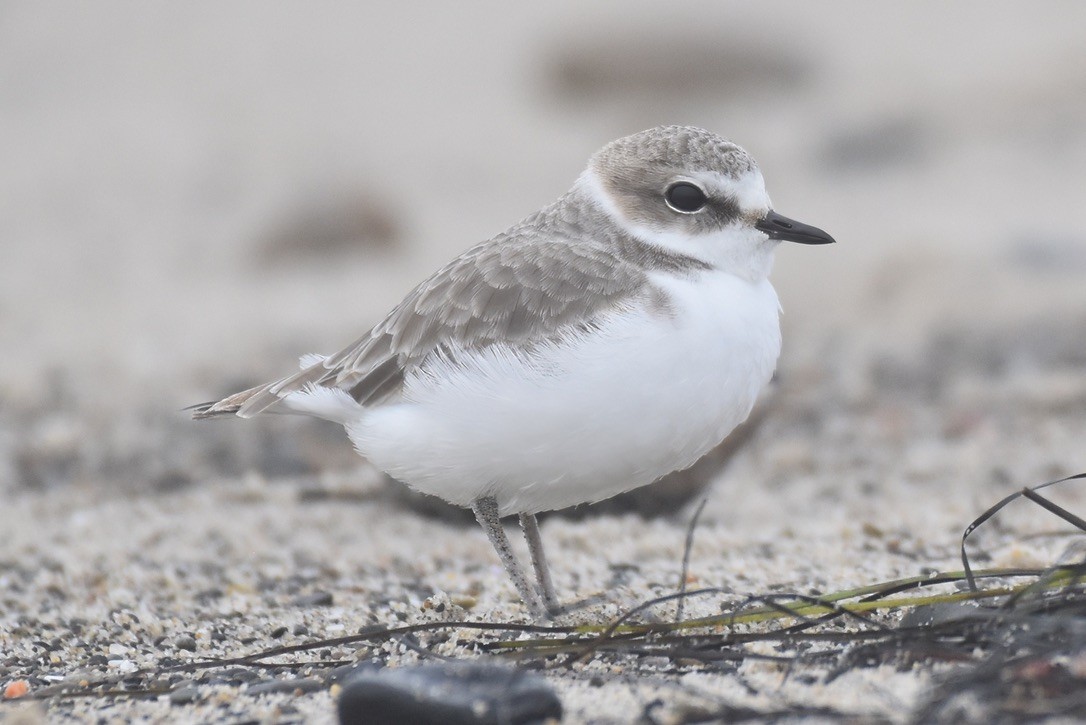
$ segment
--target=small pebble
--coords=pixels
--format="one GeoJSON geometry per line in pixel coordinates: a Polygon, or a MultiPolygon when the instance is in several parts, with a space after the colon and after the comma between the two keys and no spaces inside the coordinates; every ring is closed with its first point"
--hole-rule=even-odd
{"type": "Polygon", "coordinates": [[[9,683],[5,688],[3,694],[3,699],[14,699],[21,698],[29,692],[29,685],[28,681],[24,679],[20,679],[9,683]]]}
{"type": "Polygon", "coordinates": [[[195,651],[197,644],[195,638],[189,635],[184,635],[177,638],[174,643],[175,647],[178,649],[190,651],[195,651]]]}
{"type": "Polygon", "coordinates": [[[285,626],[280,626],[273,630],[272,631],[269,636],[273,639],[279,639],[288,632],[288,628],[285,626]]]}
{"type": "Polygon", "coordinates": [[[135,672],[138,668],[134,661],[127,658],[108,660],[108,666],[124,674],[135,672]]]}
{"type": "Polygon", "coordinates": [[[292,630],[292,634],[295,636],[304,636],[309,634],[309,631],[306,625],[302,624],[296,624],[292,630]]]}
{"type": "Polygon", "coordinates": [[[199,700],[199,692],[197,688],[193,686],[189,686],[175,690],[168,695],[169,701],[173,705],[179,705],[190,704],[199,700]]]}
{"type": "Polygon", "coordinates": [[[471,610],[478,602],[477,598],[474,596],[466,594],[454,594],[450,596],[450,601],[454,604],[465,609],[471,610]]]}

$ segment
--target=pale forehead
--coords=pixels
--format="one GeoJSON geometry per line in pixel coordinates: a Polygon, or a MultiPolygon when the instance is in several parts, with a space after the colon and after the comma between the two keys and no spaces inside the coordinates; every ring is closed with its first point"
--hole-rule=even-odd
{"type": "Polygon", "coordinates": [[[696,127],[682,126],[664,126],[651,129],[616,140],[601,149],[593,158],[593,165],[599,168],[611,169],[635,167],[664,168],[691,173],[714,173],[736,180],[757,168],[753,158],[739,146],[711,132],[696,127]]]}

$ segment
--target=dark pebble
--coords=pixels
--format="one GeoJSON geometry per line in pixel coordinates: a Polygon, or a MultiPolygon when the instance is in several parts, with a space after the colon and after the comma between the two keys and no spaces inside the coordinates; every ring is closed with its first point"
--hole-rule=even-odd
{"type": "Polygon", "coordinates": [[[280,626],[273,630],[270,634],[270,638],[275,639],[279,639],[288,632],[288,628],[285,626],[280,626]]]}
{"type": "Polygon", "coordinates": [[[182,650],[195,651],[197,646],[197,644],[193,636],[185,635],[177,638],[174,643],[175,647],[182,650]]]}
{"type": "Polygon", "coordinates": [[[293,605],[302,607],[319,606],[331,606],[333,603],[333,594],[326,592],[314,592],[314,593],[303,595],[296,597],[291,601],[293,605]]]}
{"type": "Polygon", "coordinates": [[[277,693],[293,693],[297,692],[306,693],[314,692],[324,689],[324,685],[321,681],[314,679],[290,679],[288,680],[270,680],[249,685],[246,691],[247,694],[254,695],[277,693]]]}
{"type": "Polygon", "coordinates": [[[199,690],[195,687],[186,687],[175,690],[169,694],[169,702],[173,705],[179,705],[190,704],[199,700],[199,690]]]}
{"type": "Polygon", "coordinates": [[[91,656],[88,660],[88,664],[92,666],[104,666],[108,665],[108,658],[105,656],[100,654],[96,654],[91,656]]]}
{"type": "Polygon", "coordinates": [[[295,636],[304,636],[309,634],[309,631],[306,625],[302,624],[299,624],[294,626],[292,633],[295,636]]]}
{"type": "Polygon", "coordinates": [[[363,673],[346,681],[337,706],[341,725],[364,723],[374,725],[409,722],[417,724],[479,725],[505,723],[533,723],[549,719],[561,720],[562,714],[561,701],[542,677],[494,665],[466,664],[461,665],[428,665],[412,668],[384,669],[375,673],[363,673]]]}

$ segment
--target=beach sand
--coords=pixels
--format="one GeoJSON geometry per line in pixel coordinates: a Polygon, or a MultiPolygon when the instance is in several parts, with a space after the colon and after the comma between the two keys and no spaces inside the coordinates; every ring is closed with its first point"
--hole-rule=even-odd
{"type": "MultiPolygon", "coordinates": [[[[289,372],[303,352],[333,352],[357,337],[428,272],[564,192],[594,150],[612,138],[660,123],[697,123],[736,140],[759,160],[778,211],[833,233],[833,248],[781,247],[773,279],[783,303],[784,348],[778,377],[743,442],[652,492],[548,517],[541,524],[557,587],[564,599],[602,598],[559,622],[607,622],[642,601],[677,590],[689,520],[705,498],[690,554],[688,585],[721,590],[686,603],[686,616],[715,614],[753,593],[824,593],[959,566],[961,531],[987,507],[1018,488],[1086,470],[1086,291],[1086,218],[1079,212],[1086,183],[1086,6],[1068,3],[754,4],[568,4],[510,11],[505,5],[314,8],[11,5],[0,22],[0,137],[5,138],[0,182],[0,590],[0,687],[26,679],[29,696],[0,702],[0,719],[328,722],[336,717],[326,667],[176,669],[187,662],[354,634],[364,627],[436,621],[528,622],[527,614],[480,529],[466,516],[411,499],[355,455],[340,428],[298,417],[194,422],[180,409],[289,372]],[[50,686],[125,680],[164,695],[31,699],[50,686]],[[294,677],[309,691],[254,693],[256,683],[294,677]]],[[[831,678],[825,663],[792,669],[763,659],[712,667],[603,656],[544,670],[572,722],[633,722],[647,712],[666,723],[727,704],[757,708],[826,707],[868,718],[906,721],[954,664],[854,666],[831,678]]],[[[1021,504],[976,538],[985,566],[1047,566],[1067,548],[1066,523],[1021,504]]],[[[406,667],[427,655],[474,659],[495,635],[455,629],[294,654],[280,661],[373,661],[406,667]]],[[[1082,515],[1086,488],[1068,484],[1052,497],[1082,515]]]]}

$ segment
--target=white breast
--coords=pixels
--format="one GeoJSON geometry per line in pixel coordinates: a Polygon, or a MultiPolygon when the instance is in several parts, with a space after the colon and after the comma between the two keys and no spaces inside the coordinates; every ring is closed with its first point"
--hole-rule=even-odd
{"type": "Polygon", "coordinates": [[[368,409],[346,427],[358,450],[390,475],[422,491],[465,506],[483,494],[495,496],[503,513],[544,511],[602,499],[651,482],[668,473],[691,465],[747,417],[761,388],[769,381],[781,348],[777,296],[767,280],[752,282],[714,271],[688,280],[660,274],[652,280],[670,299],[670,311],[641,307],[612,315],[598,330],[524,353],[502,346],[432,361],[407,377],[404,402],[368,409]]]}

